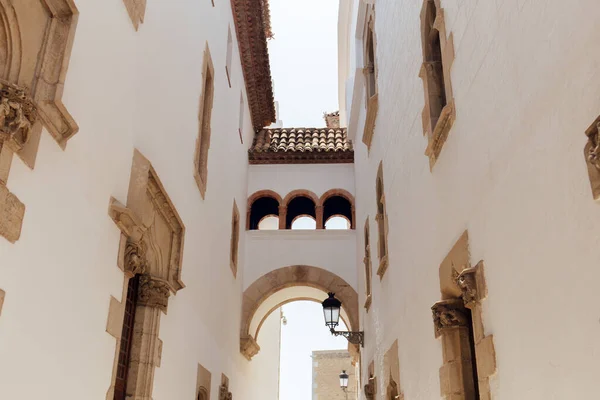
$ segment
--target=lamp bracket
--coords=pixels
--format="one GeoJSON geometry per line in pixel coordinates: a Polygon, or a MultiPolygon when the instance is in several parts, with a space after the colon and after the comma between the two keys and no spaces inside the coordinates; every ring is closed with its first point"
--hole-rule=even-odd
{"type": "Polygon", "coordinates": [[[350,343],[358,345],[359,343],[363,348],[364,346],[364,332],[362,331],[357,332],[351,331],[337,331],[333,328],[331,328],[330,331],[333,336],[342,336],[346,338],[350,343]]]}

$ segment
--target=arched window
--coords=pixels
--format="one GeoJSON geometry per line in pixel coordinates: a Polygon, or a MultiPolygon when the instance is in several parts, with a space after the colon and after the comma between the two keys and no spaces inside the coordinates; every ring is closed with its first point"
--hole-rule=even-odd
{"type": "Polygon", "coordinates": [[[279,217],[276,215],[267,215],[260,220],[258,224],[258,230],[278,230],[279,228],[279,217]]]}
{"type": "Polygon", "coordinates": [[[291,226],[291,230],[315,230],[317,226],[316,225],[316,220],[314,217],[307,215],[299,215],[292,221],[291,226]]]}
{"type": "Polygon", "coordinates": [[[302,216],[309,216],[316,220],[316,211],[315,202],[311,198],[303,196],[297,196],[292,199],[287,205],[286,225],[286,229],[292,229],[292,222],[294,222],[297,217],[302,216]]]}
{"type": "Polygon", "coordinates": [[[249,225],[249,230],[254,230],[261,229],[259,225],[267,217],[278,217],[279,213],[279,201],[272,197],[265,197],[267,196],[256,199],[250,206],[249,225]]]}
{"type": "Polygon", "coordinates": [[[341,215],[334,215],[326,220],[325,225],[325,229],[330,230],[347,230],[351,229],[351,223],[349,219],[345,216],[341,215]]]}
{"type": "Polygon", "coordinates": [[[345,197],[338,195],[334,195],[327,198],[323,203],[323,220],[326,221],[325,229],[332,229],[327,226],[327,222],[328,222],[335,217],[335,218],[339,219],[340,216],[345,218],[349,223],[349,228],[338,228],[339,221],[335,223],[336,228],[333,229],[350,229],[353,225],[353,214],[352,209],[353,209],[351,201],[345,197]]]}
{"type": "Polygon", "coordinates": [[[387,219],[384,188],[383,173],[383,166],[381,161],[380,163],[376,183],[376,197],[377,211],[376,218],[378,230],[378,251],[379,265],[377,273],[382,279],[388,265],[388,255],[387,232],[387,219]]]}
{"type": "Polygon", "coordinates": [[[200,386],[197,398],[197,400],[208,400],[208,392],[206,388],[200,386]]]}

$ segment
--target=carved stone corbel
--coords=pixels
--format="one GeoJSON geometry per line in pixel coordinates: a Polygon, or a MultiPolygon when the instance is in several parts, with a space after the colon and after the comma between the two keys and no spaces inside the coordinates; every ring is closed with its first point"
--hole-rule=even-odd
{"type": "Polygon", "coordinates": [[[170,287],[168,282],[162,279],[154,277],[148,274],[140,275],[140,279],[138,293],[138,305],[153,308],[157,308],[166,313],[168,304],[168,299],[170,295],[170,287]]]}
{"type": "Polygon", "coordinates": [[[370,376],[368,380],[367,384],[364,385],[364,393],[367,400],[373,400],[375,399],[376,391],[376,379],[374,376],[370,376]]]}
{"type": "Polygon", "coordinates": [[[142,274],[147,273],[146,245],[143,239],[144,233],[147,228],[143,225],[138,217],[134,214],[132,210],[126,207],[115,199],[111,198],[109,209],[109,215],[127,239],[123,256],[123,269],[127,276],[132,277],[138,274],[142,274]]]}
{"type": "Polygon", "coordinates": [[[228,387],[227,385],[223,384],[221,384],[219,388],[219,400],[232,400],[233,397],[231,392],[229,392],[228,387]]]}
{"type": "Polygon", "coordinates": [[[462,297],[465,307],[470,308],[475,302],[479,301],[479,296],[477,286],[477,281],[476,277],[477,267],[465,268],[461,273],[457,275],[456,280],[457,284],[461,290],[462,294],[462,297]]]}
{"type": "Polygon", "coordinates": [[[469,322],[463,302],[461,299],[451,299],[437,302],[432,306],[432,310],[435,332],[435,336],[439,337],[445,329],[460,327],[467,327],[469,322]]]}
{"type": "Polygon", "coordinates": [[[37,109],[26,88],[23,88],[0,79],[0,149],[3,143],[7,144],[16,152],[20,151],[28,141],[31,135],[32,128],[37,119],[37,109]]]}
{"type": "Polygon", "coordinates": [[[599,116],[585,132],[588,140],[584,148],[584,154],[588,171],[589,178],[592,191],[593,197],[596,200],[600,199],[600,118],[599,116]]]}
{"type": "Polygon", "coordinates": [[[249,335],[240,339],[240,350],[242,354],[249,361],[260,351],[260,347],[256,341],[249,335]]]}

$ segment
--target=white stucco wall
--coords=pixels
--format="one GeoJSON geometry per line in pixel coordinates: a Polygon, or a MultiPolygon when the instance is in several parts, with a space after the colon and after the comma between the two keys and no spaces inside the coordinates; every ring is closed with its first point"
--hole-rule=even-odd
{"type": "MultiPolygon", "coordinates": [[[[116,265],[120,232],[107,214],[111,195],[125,204],[134,147],[139,149],[152,163],[186,226],[182,273],[186,287],[170,299],[168,315],[162,315],[160,337],[163,342],[162,363],[156,371],[153,399],[194,399],[198,362],[212,372],[212,396],[216,398],[221,373],[227,374],[234,397],[242,395],[245,359],[239,354],[239,333],[243,256],[240,261],[238,278],[234,279],[229,267],[229,256],[232,204],[235,197],[242,217],[245,213],[247,193],[247,149],[253,134],[247,107],[245,113],[243,146],[237,133],[240,92],[245,91],[237,47],[234,43],[231,89],[226,82],[225,67],[228,24],[232,24],[230,2],[216,1],[214,9],[210,1],[178,2],[148,1],[144,23],[136,33],[122,1],[75,0],[80,13],[63,100],[81,129],[63,152],[47,132],[43,132],[36,165],[32,172],[15,157],[7,185],[27,206],[21,239],[13,245],[0,238],[0,287],[7,293],[0,321],[0,399],[104,399],[109,386],[117,341],[105,332],[111,295],[121,300],[124,274],[116,265]],[[198,115],[203,51],[208,40],[215,70],[215,93],[206,200],[202,200],[192,174],[195,143],[198,135],[198,115]]],[[[245,237],[241,235],[240,254],[244,253],[245,237]]]]}
{"type": "MultiPolygon", "coordinates": [[[[373,304],[370,312],[361,315],[366,341],[362,358],[363,378],[370,360],[375,360],[377,376],[383,374],[383,355],[395,340],[399,340],[401,386],[407,399],[440,397],[438,368],[442,365],[441,343],[434,338],[430,306],[440,298],[438,266],[465,228],[469,230],[472,264],[484,259],[489,292],[483,308],[486,333],[494,335],[498,373],[491,383],[494,400],[588,398],[598,397],[594,377],[600,373],[597,308],[600,298],[595,282],[600,279],[597,220],[600,210],[592,199],[583,155],[584,131],[598,115],[600,107],[600,47],[594,25],[600,14],[600,6],[592,0],[576,0],[568,2],[521,0],[457,2],[443,0],[447,32],[454,35],[455,59],[451,73],[457,118],[432,173],[424,154],[427,141],[422,132],[423,85],[418,76],[422,60],[419,13],[423,2],[403,0],[377,0],[376,22],[379,110],[370,154],[360,141],[365,107],[359,108],[356,148],[357,231],[361,233],[366,216],[370,218],[372,247],[376,242],[375,179],[379,162],[383,160],[387,212],[389,220],[389,268],[381,282],[373,276],[373,304]]],[[[364,274],[359,271],[360,302],[364,302],[364,274]]],[[[358,250],[356,262],[362,261],[363,251],[358,250]]],[[[362,233],[357,247],[362,250],[362,233]]]]}
{"type": "Polygon", "coordinates": [[[270,314],[265,320],[260,330],[261,334],[258,338],[258,343],[260,347],[260,352],[252,358],[246,367],[248,372],[247,379],[247,388],[242,395],[238,396],[246,399],[279,400],[280,358],[281,334],[281,312],[278,308],[270,314]]]}
{"type": "Polygon", "coordinates": [[[246,257],[243,289],[247,289],[252,283],[270,271],[284,267],[299,265],[313,266],[328,270],[342,278],[352,287],[356,289],[356,235],[354,230],[286,230],[258,231],[245,231],[246,241],[246,257]]]}
{"type": "Polygon", "coordinates": [[[282,165],[251,165],[249,169],[248,186],[248,193],[251,194],[261,190],[267,189],[275,191],[283,198],[289,193],[294,190],[301,189],[309,190],[320,196],[327,191],[331,189],[342,189],[347,190],[351,195],[355,193],[354,186],[354,168],[353,164],[286,164],[282,165]]]}

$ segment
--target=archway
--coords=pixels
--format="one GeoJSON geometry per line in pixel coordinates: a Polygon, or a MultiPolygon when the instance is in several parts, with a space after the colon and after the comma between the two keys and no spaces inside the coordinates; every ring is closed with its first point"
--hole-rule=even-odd
{"type": "Polygon", "coordinates": [[[240,352],[249,360],[261,350],[256,341],[262,322],[271,312],[287,302],[298,300],[304,300],[321,301],[325,298],[324,294],[328,292],[335,292],[337,297],[342,303],[342,316],[350,330],[359,330],[358,309],[358,296],[356,290],[350,286],[347,282],[335,274],[321,268],[311,266],[297,265],[274,270],[264,275],[251,284],[244,292],[240,338],[240,352]]]}

